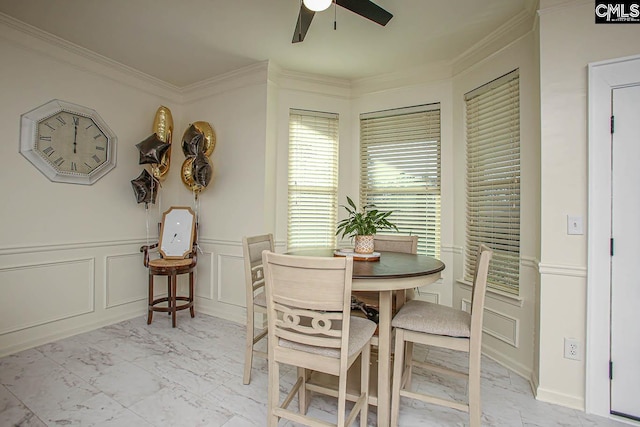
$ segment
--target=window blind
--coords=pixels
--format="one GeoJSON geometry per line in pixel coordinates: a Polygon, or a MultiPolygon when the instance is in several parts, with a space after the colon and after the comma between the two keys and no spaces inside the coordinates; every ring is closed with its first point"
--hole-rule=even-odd
{"type": "Polygon", "coordinates": [[[489,269],[488,286],[497,289],[515,294],[519,293],[520,223],[520,127],[519,72],[516,70],[465,95],[466,111],[467,164],[466,249],[465,278],[470,281],[474,270],[477,247],[482,243],[486,244],[495,251],[489,269]]]}
{"type": "Polygon", "coordinates": [[[373,204],[380,210],[393,210],[389,220],[397,225],[400,234],[418,235],[418,253],[439,257],[440,251],[440,104],[431,104],[419,106],[362,114],[360,120],[361,158],[360,200],[362,205],[373,204]]]}
{"type": "Polygon", "coordinates": [[[336,238],[338,173],[338,114],[298,110],[290,110],[289,125],[288,195],[288,248],[321,247],[335,247],[336,238]]]}

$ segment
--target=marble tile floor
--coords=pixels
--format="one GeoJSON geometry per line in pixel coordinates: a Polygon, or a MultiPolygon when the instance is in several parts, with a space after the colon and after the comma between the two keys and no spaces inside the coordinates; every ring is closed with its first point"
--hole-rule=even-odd
{"type": "MultiPolygon", "coordinates": [[[[186,315],[179,316],[177,329],[171,328],[169,319],[157,314],[152,325],[146,325],[146,317],[140,317],[30,349],[0,359],[0,426],[181,426],[209,426],[242,427],[265,425],[267,378],[267,362],[256,358],[250,386],[242,384],[244,337],[244,326],[198,313],[193,320],[186,315]]],[[[533,397],[528,382],[486,357],[483,361],[483,425],[518,427],[567,426],[623,426],[627,424],[585,414],[580,411],[536,401],[533,397]]],[[[467,414],[402,400],[400,426],[467,426],[467,414]]],[[[335,423],[335,399],[318,396],[313,399],[309,414],[335,423]]],[[[414,387],[447,394],[443,386],[449,381],[422,371],[414,377],[414,387]]],[[[416,357],[464,365],[464,358],[449,352],[421,349],[416,351],[416,357]]],[[[294,378],[294,369],[283,370],[283,384],[290,385],[294,378]]],[[[464,383],[451,383],[453,394],[464,397],[464,383]]],[[[369,413],[368,425],[375,426],[375,409],[369,413]]]]}

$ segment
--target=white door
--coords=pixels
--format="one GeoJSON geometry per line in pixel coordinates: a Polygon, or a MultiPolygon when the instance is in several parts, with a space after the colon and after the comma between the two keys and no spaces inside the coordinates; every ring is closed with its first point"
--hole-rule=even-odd
{"type": "Polygon", "coordinates": [[[640,86],[613,89],[612,100],[614,130],[612,138],[612,221],[613,255],[611,259],[611,382],[611,413],[640,420],[640,86]]]}

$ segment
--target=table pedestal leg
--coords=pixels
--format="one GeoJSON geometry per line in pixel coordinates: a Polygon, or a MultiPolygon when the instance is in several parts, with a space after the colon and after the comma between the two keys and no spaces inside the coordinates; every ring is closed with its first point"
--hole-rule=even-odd
{"type": "Polygon", "coordinates": [[[381,291],[379,294],[379,302],[380,306],[379,315],[378,372],[378,392],[377,425],[384,427],[389,426],[390,418],[390,400],[391,378],[391,330],[392,308],[392,291],[381,291]]]}

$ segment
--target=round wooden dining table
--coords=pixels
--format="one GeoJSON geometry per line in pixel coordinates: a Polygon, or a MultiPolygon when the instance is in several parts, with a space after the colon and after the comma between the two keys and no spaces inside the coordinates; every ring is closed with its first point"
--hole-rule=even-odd
{"type": "MultiPolygon", "coordinates": [[[[352,291],[374,291],[379,293],[378,355],[377,378],[377,390],[376,394],[371,393],[369,404],[377,406],[377,426],[388,426],[390,421],[391,381],[391,352],[392,330],[391,323],[393,315],[393,297],[395,293],[396,311],[404,304],[406,290],[430,284],[438,280],[445,267],[444,263],[437,259],[429,256],[392,252],[380,252],[380,259],[376,261],[363,261],[353,260],[352,291]]],[[[335,251],[331,249],[302,249],[289,252],[287,254],[306,256],[320,256],[324,257],[335,256],[335,251]]]]}

